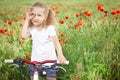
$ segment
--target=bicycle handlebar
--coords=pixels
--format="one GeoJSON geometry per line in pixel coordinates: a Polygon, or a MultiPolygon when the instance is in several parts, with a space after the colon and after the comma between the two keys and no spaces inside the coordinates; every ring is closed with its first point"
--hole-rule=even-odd
{"type": "MultiPolygon", "coordinates": [[[[22,59],[19,58],[15,59],[6,59],[5,58],[4,63],[25,63],[35,65],[36,64],[40,64],[51,63],[55,63],[55,62],[59,64],[59,61],[53,60],[46,60],[41,62],[33,61],[31,62],[25,59],[22,59]]],[[[69,63],[69,61],[65,61],[67,62],[63,63],[68,65],[69,63]]]]}
{"type": "Polygon", "coordinates": [[[12,59],[6,59],[5,58],[4,63],[14,63],[14,60],[12,59]]]}
{"type": "MultiPolygon", "coordinates": [[[[24,64],[25,63],[34,65],[35,67],[34,71],[35,71],[34,75],[33,79],[34,77],[34,80],[38,80],[38,71],[39,63],[41,67],[43,65],[41,64],[50,63],[55,63],[59,64],[59,61],[55,60],[47,60],[40,62],[34,61],[30,62],[29,60],[18,58],[14,59],[6,59],[5,58],[4,63],[13,63],[17,64],[17,67],[20,68],[24,67],[23,63],[24,64]]],[[[66,73],[66,69],[60,66],[57,68],[59,68],[65,71],[66,73]]],[[[63,63],[68,65],[69,63],[69,61],[65,61],[67,62],[63,63]]],[[[43,73],[43,74],[47,74],[45,73],[47,72],[43,73]]]]}

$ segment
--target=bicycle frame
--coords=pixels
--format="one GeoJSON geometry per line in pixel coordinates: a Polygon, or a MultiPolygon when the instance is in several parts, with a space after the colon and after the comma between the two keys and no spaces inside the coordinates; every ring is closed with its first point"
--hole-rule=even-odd
{"type": "Polygon", "coordinates": [[[33,80],[39,80],[38,71],[38,67],[36,66],[41,65],[47,63],[55,63],[57,61],[55,60],[47,60],[40,62],[35,61],[31,62],[27,61],[28,60],[23,60],[24,64],[25,63],[34,65],[34,73],[33,80]]]}
{"type": "Polygon", "coordinates": [[[38,67],[36,66],[41,65],[47,63],[55,63],[57,61],[53,60],[47,60],[42,62],[38,62],[36,61],[30,62],[26,60],[23,60],[24,63],[25,61],[25,63],[34,65],[34,73],[33,80],[39,80],[38,73],[38,67]]]}

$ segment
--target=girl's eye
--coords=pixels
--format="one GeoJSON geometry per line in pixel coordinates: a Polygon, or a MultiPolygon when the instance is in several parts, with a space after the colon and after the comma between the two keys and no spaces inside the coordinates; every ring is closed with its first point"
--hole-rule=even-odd
{"type": "Polygon", "coordinates": [[[38,16],[41,16],[39,13],[38,16]]]}
{"type": "Polygon", "coordinates": [[[30,13],[30,16],[33,16],[34,14],[35,13],[30,13]]]}

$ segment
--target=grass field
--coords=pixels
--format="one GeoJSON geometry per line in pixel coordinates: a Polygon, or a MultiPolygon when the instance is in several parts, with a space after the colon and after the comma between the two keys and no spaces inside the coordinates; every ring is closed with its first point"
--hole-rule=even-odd
{"type": "MultiPolygon", "coordinates": [[[[59,40],[62,46],[63,52],[66,58],[70,61],[70,65],[60,65],[66,68],[67,72],[65,72],[61,70],[60,71],[58,75],[58,80],[120,80],[120,26],[120,0],[0,0],[0,80],[30,80],[28,73],[26,68],[20,69],[19,69],[15,67],[10,67],[9,64],[5,64],[4,61],[6,59],[11,59],[19,57],[21,58],[30,59],[27,55],[31,54],[31,39],[25,40],[20,39],[20,32],[24,22],[25,17],[24,14],[25,9],[32,5],[34,3],[38,1],[44,2],[44,3],[48,4],[49,8],[53,10],[56,14],[58,22],[57,34],[59,38],[59,40]]],[[[40,78],[40,80],[45,80],[45,77],[40,78]]]]}

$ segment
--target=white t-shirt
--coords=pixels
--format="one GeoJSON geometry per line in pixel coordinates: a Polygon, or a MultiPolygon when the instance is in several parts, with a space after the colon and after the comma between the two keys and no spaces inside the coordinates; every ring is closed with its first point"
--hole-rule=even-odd
{"type": "Polygon", "coordinates": [[[31,35],[32,39],[32,48],[31,61],[37,61],[41,62],[39,61],[50,60],[57,60],[57,58],[54,45],[52,39],[51,35],[52,36],[57,34],[56,33],[54,26],[50,25],[52,26],[48,26],[48,28],[44,28],[41,30],[40,31],[35,28],[29,28],[28,31],[31,35]]]}

